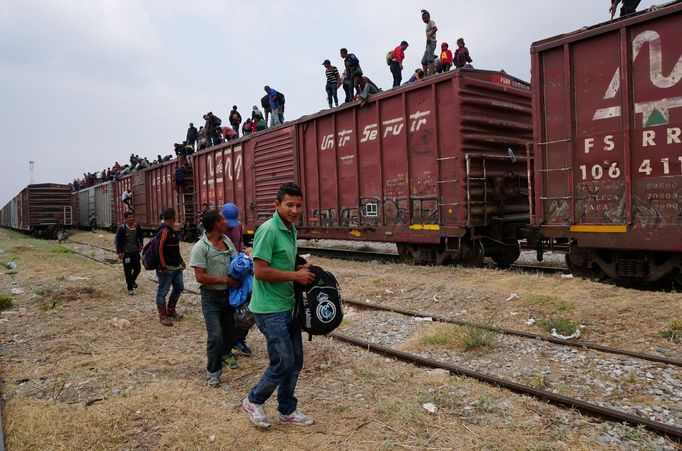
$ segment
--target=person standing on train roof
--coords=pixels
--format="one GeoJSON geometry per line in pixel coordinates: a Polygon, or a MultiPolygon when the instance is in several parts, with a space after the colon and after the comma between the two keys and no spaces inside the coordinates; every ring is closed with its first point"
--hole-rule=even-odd
{"type": "Polygon", "coordinates": [[[172,326],[172,320],[178,320],[182,317],[176,312],[177,303],[184,288],[183,277],[183,270],[187,267],[180,252],[180,241],[177,233],[174,229],[176,222],[176,211],[172,208],[165,208],[161,215],[163,222],[157,231],[159,237],[159,267],[156,271],[158,282],[156,301],[160,322],[163,326],[172,326]],[[165,299],[172,285],[172,289],[167,305],[165,299]]]}
{"type": "Polygon", "coordinates": [[[437,42],[436,36],[437,28],[435,22],[431,20],[430,13],[426,10],[421,10],[421,16],[422,20],[426,25],[426,45],[424,54],[421,63],[426,76],[435,74],[435,54],[437,42]]]}
{"type": "Polygon", "coordinates": [[[236,138],[234,139],[239,138],[240,125],[242,122],[242,118],[240,113],[239,113],[236,105],[233,105],[232,109],[229,115],[229,120],[231,127],[236,133],[236,138]]]}
{"type": "Polygon", "coordinates": [[[143,232],[140,226],[135,223],[135,216],[133,211],[125,211],[124,216],[125,222],[118,226],[115,237],[115,241],[116,251],[119,259],[123,261],[124,274],[127,286],[128,294],[133,295],[134,289],[138,288],[136,280],[141,271],[140,254],[143,248],[143,232]]]}
{"type": "Polygon", "coordinates": [[[274,89],[267,85],[263,87],[268,96],[270,104],[271,114],[271,121],[270,125],[271,127],[282,124],[281,119],[282,118],[280,109],[282,106],[281,100],[278,92],[274,89]]]}
{"type": "Polygon", "coordinates": [[[332,66],[329,59],[325,59],[322,64],[325,68],[326,83],[325,87],[329,108],[332,108],[333,105],[332,100],[335,106],[338,106],[338,97],[337,93],[338,87],[340,83],[340,75],[338,70],[336,66],[332,66]]]}
{"type": "Polygon", "coordinates": [[[641,0],[611,0],[611,5],[609,11],[611,15],[611,19],[613,19],[616,13],[618,4],[622,1],[623,5],[622,4],[620,16],[621,17],[635,13],[638,6],[641,0]]]}
{"type": "Polygon", "coordinates": [[[189,127],[187,131],[186,140],[187,146],[191,146],[197,150],[196,144],[199,139],[199,132],[195,126],[194,127],[193,123],[189,123],[189,127]]]}
{"type": "MultiPolygon", "coordinates": [[[[247,253],[243,238],[243,228],[238,218],[239,213],[238,208],[234,203],[225,203],[222,209],[222,213],[227,223],[225,234],[233,244],[237,252],[247,253]]],[[[252,350],[247,346],[245,341],[248,334],[248,329],[245,330],[236,326],[236,341],[233,348],[238,350],[242,354],[250,356],[252,354],[252,350]]]]}
{"type": "Polygon", "coordinates": [[[207,359],[206,374],[208,386],[214,388],[219,386],[223,363],[230,369],[235,369],[239,366],[231,350],[235,342],[234,308],[229,304],[229,287],[239,288],[241,282],[228,276],[228,271],[231,259],[237,256],[237,252],[229,238],[225,235],[226,223],[225,219],[220,212],[213,210],[205,213],[202,218],[207,231],[192,248],[190,260],[190,265],[194,270],[196,280],[200,285],[201,304],[207,332],[207,359]]]}
{"type": "Polygon", "coordinates": [[[297,409],[298,401],[294,394],[299,374],[303,365],[303,350],[300,324],[291,317],[294,304],[294,283],[306,286],[313,282],[315,276],[309,270],[309,264],[296,266],[296,254],[297,232],[295,225],[301,215],[303,202],[303,193],[297,184],[290,182],[280,186],[276,198],[274,216],[259,227],[254,238],[253,253],[255,278],[252,298],[249,307],[254,314],[256,325],[266,338],[269,361],[269,366],[241,404],[254,424],[263,428],[271,427],[271,423],[266,414],[264,404],[277,388],[278,411],[277,418],[280,423],[300,425],[312,425],[314,420],[297,409]]]}
{"type": "Polygon", "coordinates": [[[346,95],[345,98],[345,102],[351,102],[355,94],[354,75],[357,72],[362,72],[359,61],[356,55],[348,52],[347,48],[340,48],[340,55],[344,60],[344,72],[343,87],[346,95]]]}
{"type": "Polygon", "coordinates": [[[393,78],[393,83],[392,87],[396,87],[400,86],[402,79],[403,61],[405,57],[404,51],[406,50],[409,44],[404,40],[392,51],[392,58],[390,64],[390,70],[392,74],[393,78]]]}

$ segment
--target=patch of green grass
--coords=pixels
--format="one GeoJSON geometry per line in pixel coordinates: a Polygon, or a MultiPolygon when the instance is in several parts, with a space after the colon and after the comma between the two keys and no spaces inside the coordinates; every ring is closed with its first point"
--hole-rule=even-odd
{"type": "Polygon", "coordinates": [[[73,251],[64,247],[60,246],[54,246],[50,251],[51,253],[58,254],[71,254],[74,252],[73,251]]]}
{"type": "Polygon", "coordinates": [[[529,451],[546,451],[551,449],[550,445],[548,443],[544,442],[537,442],[539,443],[527,445],[526,450],[529,451]]]}
{"type": "Polygon", "coordinates": [[[642,447],[641,449],[656,449],[655,443],[650,438],[649,434],[644,426],[632,427],[625,423],[616,425],[615,429],[621,440],[634,442],[642,447]]]}
{"type": "Polygon", "coordinates": [[[538,320],[537,324],[548,332],[551,332],[554,328],[557,333],[562,335],[569,336],[573,334],[578,329],[578,325],[564,318],[558,317],[552,317],[547,320],[538,320]]]}
{"type": "Polygon", "coordinates": [[[575,309],[576,305],[573,301],[570,301],[557,296],[549,295],[527,294],[523,296],[523,298],[526,304],[530,304],[542,306],[550,306],[554,312],[563,312],[575,309]]]}
{"type": "Polygon", "coordinates": [[[660,333],[662,336],[674,342],[678,342],[682,343],[682,320],[678,320],[674,319],[669,321],[667,325],[667,329],[660,333]]]}
{"type": "Polygon", "coordinates": [[[472,350],[489,346],[493,341],[497,333],[486,329],[474,326],[453,326],[449,325],[439,328],[438,332],[422,337],[422,341],[426,344],[435,346],[442,345],[452,345],[460,347],[466,350],[472,350]]]}
{"type": "Polygon", "coordinates": [[[3,310],[10,308],[13,304],[13,301],[11,296],[7,294],[3,293],[0,293],[0,311],[3,310]]]}
{"type": "Polygon", "coordinates": [[[445,288],[445,284],[441,283],[435,287],[435,290],[438,292],[442,292],[445,288]]]}
{"type": "Polygon", "coordinates": [[[383,282],[383,278],[379,277],[376,277],[372,279],[372,283],[377,286],[381,285],[383,282]]]}
{"type": "Polygon", "coordinates": [[[493,401],[491,397],[484,393],[479,396],[479,397],[473,405],[476,410],[480,412],[491,412],[493,409],[492,405],[493,401]]]}
{"type": "Polygon", "coordinates": [[[470,350],[489,346],[496,336],[496,332],[473,326],[464,326],[460,338],[462,344],[465,350],[470,350]]]}
{"type": "Polygon", "coordinates": [[[349,406],[344,404],[337,406],[333,410],[337,413],[343,413],[349,410],[349,406]]]}

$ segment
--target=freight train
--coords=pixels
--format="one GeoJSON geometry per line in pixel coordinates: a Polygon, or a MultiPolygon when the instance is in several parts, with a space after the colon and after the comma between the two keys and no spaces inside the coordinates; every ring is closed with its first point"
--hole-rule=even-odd
{"type": "MultiPolygon", "coordinates": [[[[194,153],[182,190],[175,185],[175,172],[182,162],[174,160],[122,177],[108,185],[103,208],[111,208],[111,225],[121,222],[126,207],[120,200],[124,189],[131,191],[136,218],[147,231],[155,231],[162,208],[173,207],[178,213],[178,224],[186,239],[195,238],[198,207],[204,203],[216,209],[226,202],[236,202],[248,236],[274,213],[274,196],[281,183],[294,180],[303,187],[305,210],[297,227],[301,238],[394,242],[404,260],[420,264],[458,263],[477,267],[487,255],[503,267],[518,259],[521,243],[537,250],[540,258],[545,250],[565,251],[568,265],[575,274],[605,276],[618,280],[654,282],[669,277],[682,284],[682,82],[682,5],[680,1],[614,21],[534,43],[531,48],[532,86],[503,72],[461,69],[374,95],[366,105],[349,104],[194,153]]],[[[72,199],[79,212],[93,210],[93,195],[79,192],[72,199]]]]}

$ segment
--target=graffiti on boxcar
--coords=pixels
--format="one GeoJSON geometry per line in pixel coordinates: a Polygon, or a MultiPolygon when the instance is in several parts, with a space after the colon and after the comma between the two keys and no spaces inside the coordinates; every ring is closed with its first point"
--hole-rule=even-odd
{"type": "Polygon", "coordinates": [[[426,170],[419,176],[412,178],[411,185],[411,193],[418,196],[423,195],[432,194],[436,192],[436,181],[432,176],[430,171],[426,170]]]}
{"type": "Polygon", "coordinates": [[[408,221],[408,211],[409,213],[408,200],[406,197],[385,197],[383,201],[384,211],[384,224],[406,224],[408,221]]]}
{"type": "Polygon", "coordinates": [[[438,201],[436,197],[429,197],[425,198],[413,197],[410,199],[412,207],[412,223],[431,224],[438,223],[438,201]]]}
{"type": "Polygon", "coordinates": [[[389,197],[400,197],[406,195],[405,188],[405,174],[400,173],[394,177],[386,178],[384,182],[384,194],[389,197]]]}
{"type": "Polygon", "coordinates": [[[359,211],[357,207],[345,207],[341,209],[340,222],[341,227],[357,227],[359,224],[359,211]]]}

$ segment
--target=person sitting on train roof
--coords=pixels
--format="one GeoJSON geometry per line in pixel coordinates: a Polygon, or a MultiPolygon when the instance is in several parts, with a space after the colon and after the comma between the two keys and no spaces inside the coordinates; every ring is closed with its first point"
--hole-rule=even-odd
{"type": "Polygon", "coordinates": [[[453,57],[453,61],[455,68],[470,67],[472,60],[469,54],[469,52],[465,45],[463,38],[459,38],[457,41],[457,48],[453,57]]]}
{"type": "Polygon", "coordinates": [[[609,11],[611,15],[611,19],[613,19],[615,15],[617,8],[618,4],[622,1],[623,5],[622,4],[620,16],[621,17],[632,14],[636,12],[636,9],[639,4],[641,0],[611,0],[611,5],[609,11]]]}
{"type": "Polygon", "coordinates": [[[359,98],[361,106],[365,104],[368,99],[370,95],[375,94],[380,92],[380,90],[369,78],[365,76],[360,72],[356,72],[354,77],[355,83],[359,88],[361,92],[359,98]]]}
{"type": "Polygon", "coordinates": [[[242,126],[242,132],[243,136],[251,134],[253,131],[253,124],[251,118],[247,118],[243,125],[242,126]]]}

